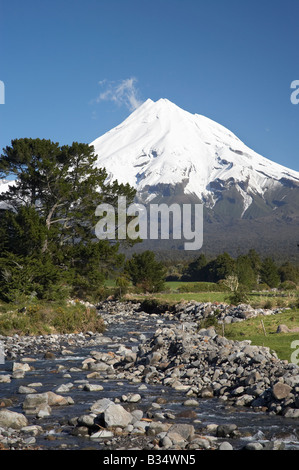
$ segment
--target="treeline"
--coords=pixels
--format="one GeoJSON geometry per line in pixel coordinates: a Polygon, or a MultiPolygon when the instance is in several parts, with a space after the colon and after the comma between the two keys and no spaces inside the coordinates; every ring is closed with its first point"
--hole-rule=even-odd
{"type": "Polygon", "coordinates": [[[216,283],[221,282],[231,283],[230,287],[233,291],[237,287],[244,287],[250,289],[264,286],[266,287],[275,288],[281,285],[286,288],[295,288],[299,281],[299,268],[288,261],[278,265],[271,257],[266,257],[262,258],[254,249],[250,249],[247,254],[233,258],[226,252],[219,255],[211,260],[207,260],[206,256],[202,254],[193,261],[189,263],[182,273],[180,280],[185,281],[197,281],[212,282],[216,283]]]}

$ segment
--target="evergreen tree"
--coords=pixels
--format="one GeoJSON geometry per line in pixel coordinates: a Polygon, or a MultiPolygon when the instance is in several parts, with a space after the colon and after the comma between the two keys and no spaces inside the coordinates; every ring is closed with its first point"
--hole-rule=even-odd
{"type": "Polygon", "coordinates": [[[213,261],[209,263],[208,268],[208,275],[210,277],[206,280],[213,282],[217,282],[222,279],[224,279],[231,275],[235,274],[236,265],[235,267],[235,261],[228,253],[224,252],[224,253],[217,256],[213,261]]]}
{"type": "Polygon", "coordinates": [[[238,278],[239,282],[239,284],[246,288],[251,289],[257,284],[257,277],[252,266],[251,258],[247,255],[239,255],[236,261],[236,274],[238,278]]]}
{"type": "Polygon", "coordinates": [[[280,278],[278,273],[278,269],[272,258],[268,257],[266,257],[263,261],[261,267],[260,276],[261,274],[261,281],[262,283],[266,283],[269,287],[274,288],[278,286],[280,281],[280,278]]]}
{"type": "Polygon", "coordinates": [[[207,274],[206,270],[207,260],[205,255],[200,253],[199,257],[194,260],[195,261],[190,262],[185,271],[183,276],[183,280],[194,281],[205,281],[207,274]]]}
{"type": "Polygon", "coordinates": [[[299,269],[289,262],[286,262],[282,264],[278,270],[278,273],[280,277],[281,282],[290,281],[296,284],[299,282],[299,269]]]}
{"type": "MultiPolygon", "coordinates": [[[[49,140],[23,138],[13,140],[12,145],[5,148],[0,159],[0,177],[11,176],[15,179],[7,192],[0,195],[0,201],[5,201],[9,208],[1,214],[0,245],[2,252],[2,273],[6,256],[10,261],[10,271],[13,278],[14,266],[33,267],[30,261],[33,257],[35,262],[42,265],[45,260],[52,265],[52,274],[59,284],[60,275],[77,288],[79,292],[88,287],[89,291],[99,287],[108,268],[112,270],[124,259],[118,253],[119,244],[106,240],[99,241],[95,236],[94,227],[98,220],[95,214],[96,207],[103,202],[116,206],[118,195],[126,196],[128,205],[132,202],[136,191],[128,185],[121,185],[116,181],[109,185],[105,183],[107,175],[105,170],[96,168],[96,157],[92,146],[75,142],[70,146],[62,146],[49,140]]],[[[129,239],[122,243],[132,243],[129,239]]]]}
{"type": "Polygon", "coordinates": [[[132,258],[126,262],[125,271],[128,275],[134,285],[141,287],[144,291],[153,292],[157,292],[163,289],[165,279],[166,271],[162,263],[155,260],[155,255],[152,251],[148,250],[138,254],[133,254],[132,258]]]}

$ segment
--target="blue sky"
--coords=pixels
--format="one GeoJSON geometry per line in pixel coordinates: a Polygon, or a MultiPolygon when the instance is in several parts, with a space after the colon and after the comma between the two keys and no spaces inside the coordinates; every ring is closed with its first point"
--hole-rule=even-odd
{"type": "Polygon", "coordinates": [[[5,85],[5,104],[0,106],[0,149],[10,144],[11,139],[23,137],[46,138],[62,144],[70,144],[74,141],[89,143],[124,120],[137,105],[147,99],[167,98],[187,111],[204,115],[227,127],[255,151],[272,160],[299,171],[299,106],[291,103],[291,82],[299,79],[298,53],[299,37],[299,0],[59,0],[0,0],[0,79],[5,85]]]}

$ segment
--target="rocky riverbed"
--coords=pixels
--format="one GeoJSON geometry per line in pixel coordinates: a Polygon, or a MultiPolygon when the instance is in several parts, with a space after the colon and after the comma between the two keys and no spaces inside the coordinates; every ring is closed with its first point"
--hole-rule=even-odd
{"type": "Polygon", "coordinates": [[[256,311],[248,306],[233,307],[194,303],[179,305],[174,309],[157,314],[148,314],[140,309],[140,304],[132,303],[106,302],[98,306],[99,313],[105,321],[108,330],[103,334],[94,333],[61,335],[0,337],[5,349],[5,363],[0,366],[0,448],[13,449],[97,449],[102,450],[127,449],[150,450],[178,449],[182,450],[299,449],[299,366],[281,361],[266,348],[251,345],[249,341],[234,342],[216,334],[214,328],[199,329],[199,320],[216,314],[219,321],[239,321],[258,314],[276,314],[277,311],[256,311]]]}

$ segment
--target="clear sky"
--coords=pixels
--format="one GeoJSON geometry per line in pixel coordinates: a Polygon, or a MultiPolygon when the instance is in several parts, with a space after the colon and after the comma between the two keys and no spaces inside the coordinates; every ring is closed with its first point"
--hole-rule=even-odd
{"type": "Polygon", "coordinates": [[[0,0],[0,79],[5,85],[5,104],[0,104],[0,151],[15,138],[26,137],[46,138],[62,144],[70,144],[74,141],[89,143],[124,120],[138,104],[148,99],[167,98],[185,110],[204,115],[227,127],[252,149],[272,160],[299,171],[299,106],[291,103],[291,82],[299,79],[299,0],[0,0]]]}

